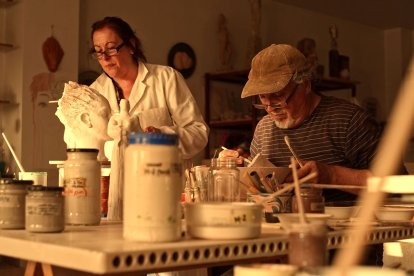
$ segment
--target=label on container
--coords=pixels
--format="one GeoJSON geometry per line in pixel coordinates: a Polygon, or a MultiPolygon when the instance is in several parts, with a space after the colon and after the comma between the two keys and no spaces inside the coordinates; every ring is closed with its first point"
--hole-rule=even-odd
{"type": "Polygon", "coordinates": [[[28,204],[26,207],[26,214],[29,215],[53,216],[58,216],[62,215],[62,204],[45,203],[41,204],[28,204]]]}
{"type": "Polygon", "coordinates": [[[19,201],[17,197],[16,196],[0,195],[0,207],[19,207],[19,201]]]}
{"type": "Polygon", "coordinates": [[[74,178],[66,178],[64,181],[64,195],[67,196],[81,197],[85,197],[88,195],[88,191],[86,187],[86,178],[81,177],[78,177],[74,178]]]}

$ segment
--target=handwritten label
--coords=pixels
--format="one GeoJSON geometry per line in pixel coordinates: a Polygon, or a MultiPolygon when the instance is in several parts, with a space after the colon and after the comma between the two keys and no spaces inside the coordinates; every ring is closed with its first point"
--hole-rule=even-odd
{"type": "Polygon", "coordinates": [[[12,196],[5,195],[1,196],[0,197],[0,207],[18,207],[20,206],[18,198],[16,196],[12,196]]]}
{"type": "Polygon", "coordinates": [[[76,178],[66,178],[64,181],[64,195],[66,196],[85,197],[88,195],[88,191],[86,187],[86,178],[78,177],[76,178]]]}
{"type": "Polygon", "coordinates": [[[168,164],[171,165],[160,163],[147,163],[143,165],[145,166],[143,170],[144,175],[153,176],[170,176],[174,174],[177,174],[181,176],[182,172],[181,168],[181,164],[177,163],[168,164]]]}

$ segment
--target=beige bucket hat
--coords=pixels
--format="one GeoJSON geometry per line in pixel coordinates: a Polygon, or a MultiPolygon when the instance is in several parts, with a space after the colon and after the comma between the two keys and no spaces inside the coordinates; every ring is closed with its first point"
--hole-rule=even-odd
{"type": "Polygon", "coordinates": [[[249,73],[248,80],[243,89],[241,96],[243,98],[260,94],[265,94],[277,92],[283,89],[290,81],[295,74],[300,73],[307,70],[306,59],[304,55],[297,49],[291,45],[283,44],[273,44],[258,53],[253,59],[251,63],[251,68],[249,73]]]}

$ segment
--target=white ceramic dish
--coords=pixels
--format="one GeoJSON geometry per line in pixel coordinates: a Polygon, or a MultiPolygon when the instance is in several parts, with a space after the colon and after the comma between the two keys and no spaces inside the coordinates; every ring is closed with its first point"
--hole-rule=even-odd
{"type": "Polygon", "coordinates": [[[239,202],[213,202],[209,203],[186,203],[186,217],[187,233],[192,237],[208,239],[242,239],[255,238],[259,236],[261,232],[262,210],[263,206],[255,203],[239,202]]]}
{"type": "MultiPolygon", "coordinates": [[[[295,224],[300,223],[299,213],[286,213],[284,214],[277,214],[277,218],[278,217],[282,227],[286,229],[289,229],[290,224],[295,224]]],[[[328,219],[332,217],[333,216],[329,214],[313,213],[306,213],[305,215],[306,219],[309,223],[326,224],[327,224],[328,219]]]]}
{"type": "Polygon", "coordinates": [[[410,221],[413,219],[414,213],[414,209],[412,208],[392,207],[388,206],[386,207],[380,207],[375,213],[376,218],[381,221],[410,221]]]}
{"type": "Polygon", "coordinates": [[[325,206],[325,214],[329,214],[331,215],[331,219],[342,220],[346,220],[352,217],[354,214],[357,207],[353,206],[325,206]]]}

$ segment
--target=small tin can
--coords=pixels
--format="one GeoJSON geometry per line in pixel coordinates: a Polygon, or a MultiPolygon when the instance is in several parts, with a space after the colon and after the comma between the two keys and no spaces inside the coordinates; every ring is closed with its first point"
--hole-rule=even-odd
{"type": "Polygon", "coordinates": [[[39,185],[28,186],[26,198],[26,216],[25,220],[26,230],[33,232],[60,232],[64,230],[64,208],[63,187],[48,187],[39,185]]]}
{"type": "MultiPolygon", "coordinates": [[[[325,202],[324,198],[322,194],[322,189],[317,189],[309,187],[301,187],[300,194],[302,198],[305,213],[324,213],[325,209],[325,202]]],[[[298,208],[297,203],[296,196],[293,196],[292,205],[292,212],[298,212],[298,208]]]]}
{"type": "Polygon", "coordinates": [[[101,215],[101,166],[97,159],[99,149],[78,148],[76,149],[67,149],[67,159],[64,164],[64,193],[65,199],[64,201],[65,223],[72,225],[97,225],[100,223],[101,215]]]}
{"type": "Polygon", "coordinates": [[[27,187],[33,184],[33,180],[0,179],[0,229],[25,229],[25,198],[27,191],[27,187]]]}

